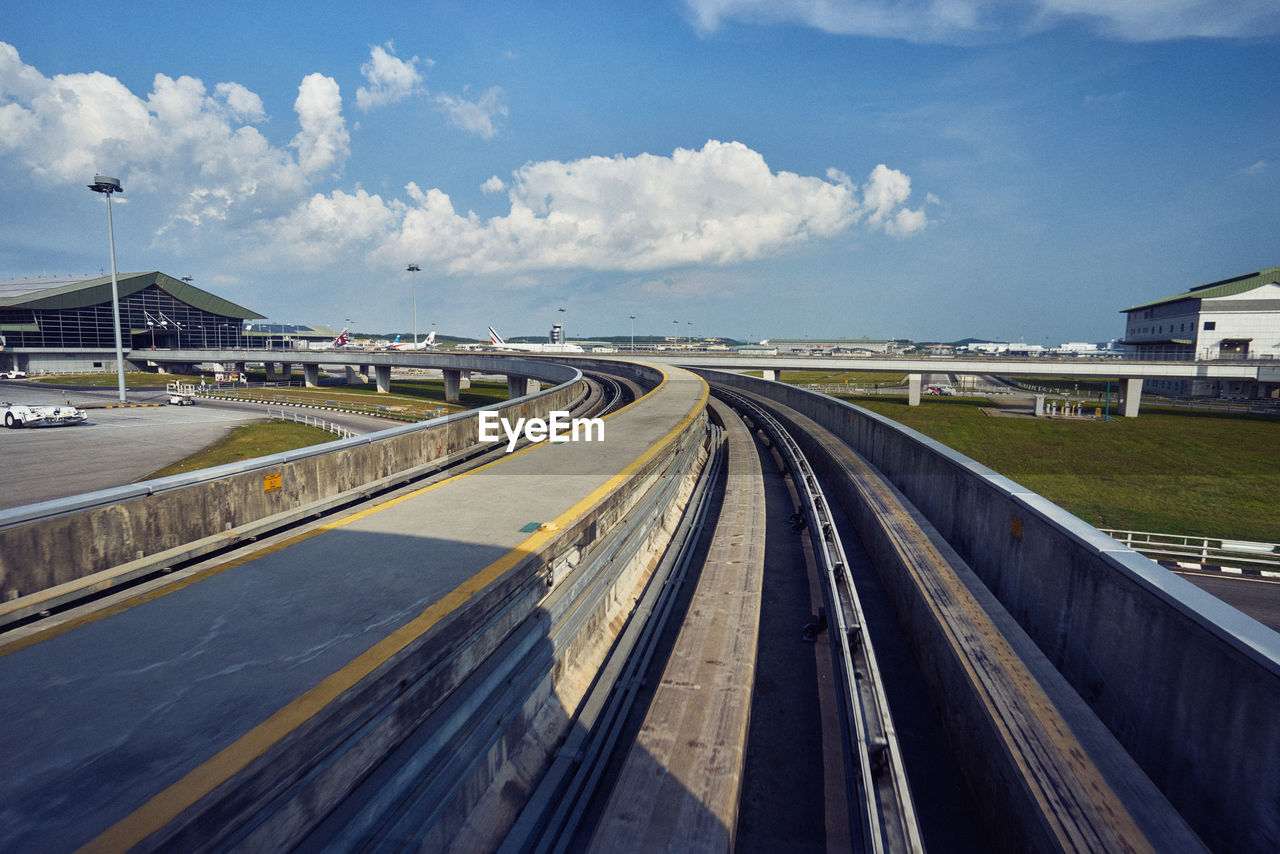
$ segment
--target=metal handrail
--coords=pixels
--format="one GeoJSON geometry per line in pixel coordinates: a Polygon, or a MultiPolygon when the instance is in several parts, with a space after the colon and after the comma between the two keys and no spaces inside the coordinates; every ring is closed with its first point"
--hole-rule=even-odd
{"type": "Polygon", "coordinates": [[[1154,560],[1179,563],[1188,563],[1232,569],[1265,571],[1280,574],[1280,544],[1198,536],[1169,534],[1102,528],[1103,532],[1132,549],[1154,560]]]}
{"type": "Polygon", "coordinates": [[[309,414],[284,409],[274,410],[267,408],[267,417],[290,421],[330,432],[341,438],[348,438],[358,434],[349,429],[309,414]]]}
{"type": "Polygon", "coordinates": [[[715,391],[767,431],[784,457],[802,502],[806,522],[825,583],[825,596],[831,615],[830,634],[836,671],[841,677],[846,734],[851,750],[845,760],[861,801],[850,805],[861,817],[864,848],[870,852],[922,851],[923,843],[898,738],[863,611],[833,515],[819,481],[802,450],[788,430],[764,408],[736,393],[719,386],[715,391]]]}

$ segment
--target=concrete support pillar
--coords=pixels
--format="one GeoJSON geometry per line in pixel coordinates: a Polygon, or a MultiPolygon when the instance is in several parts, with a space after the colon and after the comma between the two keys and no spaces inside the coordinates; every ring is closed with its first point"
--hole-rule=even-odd
{"type": "Polygon", "coordinates": [[[345,380],[346,384],[355,384],[365,382],[365,379],[359,375],[354,367],[347,365],[349,366],[345,366],[345,380]]]}
{"type": "Polygon", "coordinates": [[[358,368],[358,376],[360,381],[364,383],[368,383],[370,378],[374,373],[373,365],[360,365],[358,368]]]}
{"type": "Polygon", "coordinates": [[[467,370],[459,371],[459,388],[462,390],[470,389],[471,385],[471,371],[467,370]]]}
{"type": "Polygon", "coordinates": [[[539,390],[540,385],[537,380],[530,379],[522,376],[514,375],[508,375],[507,379],[508,385],[508,398],[511,399],[534,393],[539,390]]]}
{"type": "Polygon", "coordinates": [[[1132,418],[1138,416],[1143,382],[1142,378],[1130,378],[1120,381],[1123,411],[1123,416],[1132,418]]]}
{"type": "Polygon", "coordinates": [[[917,406],[921,404],[922,381],[922,374],[918,373],[913,373],[908,375],[908,387],[909,405],[913,406],[917,406]]]}
{"type": "Polygon", "coordinates": [[[443,369],[442,372],[444,383],[446,402],[455,403],[459,402],[459,397],[461,372],[457,370],[443,369]]]}
{"type": "Polygon", "coordinates": [[[1037,418],[1045,416],[1045,397],[1042,393],[1035,395],[1035,405],[1034,414],[1037,418]]]}
{"type": "Polygon", "coordinates": [[[376,383],[378,393],[389,393],[391,380],[391,366],[378,365],[374,367],[374,372],[376,383]]]}
{"type": "Polygon", "coordinates": [[[319,386],[319,370],[320,366],[315,364],[307,364],[303,366],[304,372],[305,386],[309,388],[314,388],[319,386]]]}
{"type": "Polygon", "coordinates": [[[763,379],[770,381],[777,381],[779,372],[774,369],[764,369],[762,372],[763,379]]]}

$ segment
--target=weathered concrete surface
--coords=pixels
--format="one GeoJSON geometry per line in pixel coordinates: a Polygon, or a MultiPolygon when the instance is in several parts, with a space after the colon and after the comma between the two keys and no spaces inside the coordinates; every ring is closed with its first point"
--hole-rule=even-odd
{"type": "MultiPolygon", "coordinates": [[[[147,482],[137,488],[120,490],[120,502],[0,528],[0,592],[8,599],[87,576],[148,554],[157,553],[336,495],[469,447],[477,442],[477,423],[473,412],[416,425],[407,425],[314,448],[147,482]]],[[[585,391],[585,384],[573,381],[536,396],[496,406],[502,417],[545,417],[553,410],[568,410],[585,391]]],[[[14,516],[27,507],[0,516],[14,516]]]]}
{"type": "Polygon", "coordinates": [[[976,573],[1212,850],[1280,850],[1280,715],[1280,636],[1026,489],[925,436],[858,407],[794,387],[726,373],[699,371],[720,381],[787,404],[833,432],[887,476],[976,573]]]}
{"type": "Polygon", "coordinates": [[[743,779],[746,740],[755,675],[764,563],[765,507],[761,466],[750,432],[724,404],[713,401],[726,428],[727,484],[722,527],[717,527],[679,635],[646,716],[591,842],[591,850],[605,852],[628,850],[733,851],[743,779]]]}
{"type": "MultiPolygon", "coordinates": [[[[700,436],[705,386],[688,376],[661,414],[639,406],[609,419],[607,443],[540,446],[439,486],[424,489],[209,570],[115,608],[0,650],[0,714],[7,722],[0,734],[1,849],[66,850],[95,839],[102,848],[156,847],[177,850],[232,840],[256,840],[271,851],[332,806],[523,621],[534,616],[548,588],[554,559],[569,549],[585,549],[618,521],[686,445],[700,436]]],[[[459,791],[461,810],[476,790],[459,791]]]]}

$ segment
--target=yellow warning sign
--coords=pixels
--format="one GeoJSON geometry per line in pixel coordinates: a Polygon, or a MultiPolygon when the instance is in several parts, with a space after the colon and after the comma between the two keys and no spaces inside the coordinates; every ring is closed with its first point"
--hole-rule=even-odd
{"type": "Polygon", "coordinates": [[[264,476],[264,492],[270,492],[282,488],[282,477],[280,473],[272,473],[264,476]]]}

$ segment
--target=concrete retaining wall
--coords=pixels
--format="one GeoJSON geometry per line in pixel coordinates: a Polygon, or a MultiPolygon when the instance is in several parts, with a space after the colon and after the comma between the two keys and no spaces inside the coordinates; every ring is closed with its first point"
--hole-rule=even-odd
{"type": "MultiPolygon", "coordinates": [[[[593,549],[638,505],[650,490],[671,479],[692,478],[689,462],[701,445],[706,428],[705,415],[694,417],[610,493],[536,548],[522,555],[496,579],[417,638],[363,680],[137,849],[151,851],[241,847],[253,850],[282,850],[294,847],[369,774],[371,768],[419,728],[430,732],[430,743],[416,746],[429,756],[411,786],[426,793],[421,812],[407,811],[423,850],[451,846],[466,851],[462,841],[499,834],[533,780],[518,777],[531,746],[554,750],[557,733],[571,722],[561,703],[574,692],[565,683],[581,647],[553,635],[553,627],[574,603],[557,608],[548,604],[563,590],[553,584],[557,559],[572,551],[580,555],[583,567],[593,566],[593,549]]],[[[595,604],[603,610],[580,629],[605,648],[622,627],[634,592],[622,589],[595,604]]],[[[597,567],[617,584],[645,576],[652,569],[644,558],[637,565],[597,567]]],[[[352,820],[334,846],[360,848],[368,829],[352,820]]],[[[584,597],[590,587],[570,580],[563,585],[573,599],[584,597]]],[[[380,818],[393,808],[379,796],[367,808],[380,818]]],[[[675,512],[664,504],[653,509],[659,516],[675,512]]],[[[633,519],[632,530],[648,530],[642,519],[633,519]]],[[[580,692],[591,680],[581,677],[580,692]]]]}
{"type": "MultiPolygon", "coordinates": [[[[477,420],[473,411],[296,451],[57,501],[22,507],[0,513],[0,588],[6,601],[82,578],[104,570],[308,506],[468,448],[477,442],[477,420]]],[[[490,407],[506,417],[545,417],[553,410],[569,410],[586,390],[583,381],[572,380],[549,390],[490,407]]],[[[550,368],[564,367],[543,364],[542,374],[550,368]]]]}
{"type": "Polygon", "coordinates": [[[698,370],[705,377],[779,401],[830,429],[887,476],[944,536],[1202,838],[1214,850],[1280,850],[1280,715],[1280,636],[1028,490],[927,437],[856,406],[790,386],[732,374],[698,370]]]}

